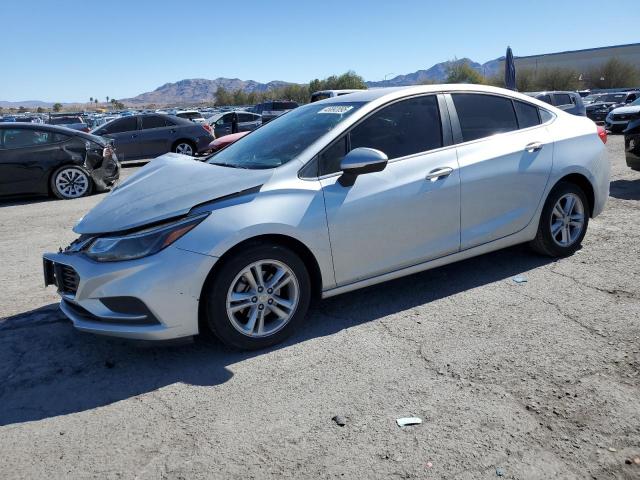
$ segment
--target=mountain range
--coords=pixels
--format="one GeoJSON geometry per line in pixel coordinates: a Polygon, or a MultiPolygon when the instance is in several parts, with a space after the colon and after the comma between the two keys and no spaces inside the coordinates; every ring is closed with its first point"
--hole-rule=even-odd
{"type": "MultiPolygon", "coordinates": [[[[278,80],[266,83],[262,83],[252,80],[244,80],[219,77],[213,80],[205,79],[186,79],[171,83],[167,83],[150,92],[146,92],[130,98],[120,99],[125,105],[136,106],[153,104],[160,105],[183,105],[214,101],[216,92],[219,86],[232,91],[240,89],[246,92],[262,92],[282,87],[292,83],[278,80]]],[[[484,75],[489,77],[499,73],[501,57],[481,64],[467,58],[438,63],[427,69],[414,72],[379,81],[370,81],[366,82],[369,88],[414,85],[427,81],[437,83],[445,80],[448,68],[453,64],[466,63],[484,75]]],[[[54,103],[35,100],[15,102],[0,101],[0,107],[7,108],[16,108],[22,105],[26,108],[51,107],[54,103]]]]}

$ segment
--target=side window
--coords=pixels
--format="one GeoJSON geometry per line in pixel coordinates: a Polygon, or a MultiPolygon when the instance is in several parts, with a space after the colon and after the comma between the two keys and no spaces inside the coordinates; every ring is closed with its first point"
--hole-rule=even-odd
{"type": "Polygon", "coordinates": [[[103,131],[101,131],[101,134],[109,134],[120,133],[124,132],[133,131],[137,129],[137,121],[136,117],[126,117],[119,119],[108,125],[104,127],[103,131]]]}
{"type": "Polygon", "coordinates": [[[442,136],[439,111],[435,94],[400,101],[384,108],[372,114],[350,132],[350,148],[366,147],[378,149],[386,154],[389,159],[397,158],[442,147],[442,136]]]}
{"type": "Polygon", "coordinates": [[[151,115],[142,117],[142,129],[161,128],[166,126],[166,123],[163,117],[158,116],[154,115],[151,115]]]}
{"type": "Polygon", "coordinates": [[[572,104],[570,96],[567,94],[561,94],[555,93],[554,95],[555,101],[555,105],[558,106],[570,105],[572,104]]]}
{"type": "Polygon", "coordinates": [[[319,175],[321,176],[340,171],[341,162],[345,155],[347,147],[346,144],[346,136],[341,138],[319,155],[319,175]]]}
{"type": "Polygon", "coordinates": [[[8,129],[4,131],[4,136],[3,147],[6,149],[11,149],[37,146],[43,144],[50,143],[54,137],[50,132],[24,129],[8,129]]]}
{"type": "Polygon", "coordinates": [[[633,94],[629,94],[629,96],[627,98],[625,103],[630,103],[636,100],[637,99],[637,95],[632,93],[633,94]]]}
{"type": "Polygon", "coordinates": [[[540,109],[539,112],[541,120],[541,123],[546,123],[553,119],[553,114],[552,114],[548,111],[544,109],[540,109]]]}
{"type": "Polygon", "coordinates": [[[70,139],[71,138],[67,135],[56,133],[53,137],[53,142],[64,142],[70,139]]]}
{"type": "Polygon", "coordinates": [[[547,94],[546,94],[536,97],[539,100],[551,105],[552,103],[551,97],[547,94]]]}
{"type": "Polygon", "coordinates": [[[514,105],[516,112],[518,123],[520,129],[526,128],[538,125],[540,124],[540,120],[538,110],[538,108],[534,106],[524,102],[518,101],[514,101],[514,105]]]}
{"type": "Polygon", "coordinates": [[[468,93],[451,94],[459,119],[464,142],[519,129],[511,99],[492,95],[468,93]]]}
{"type": "Polygon", "coordinates": [[[251,114],[247,113],[240,113],[238,114],[239,120],[239,122],[250,122],[255,121],[255,116],[251,114]]]}

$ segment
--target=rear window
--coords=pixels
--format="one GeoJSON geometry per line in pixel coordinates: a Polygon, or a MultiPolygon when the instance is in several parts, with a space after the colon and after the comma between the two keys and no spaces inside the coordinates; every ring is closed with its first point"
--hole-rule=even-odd
{"type": "Polygon", "coordinates": [[[295,102],[273,102],[272,105],[272,110],[278,111],[295,109],[299,105],[295,102]]]}
{"type": "Polygon", "coordinates": [[[137,121],[136,117],[129,116],[117,119],[107,124],[100,129],[98,135],[112,134],[136,130],[137,128],[137,121]]]}
{"type": "Polygon", "coordinates": [[[542,101],[551,105],[552,103],[551,98],[549,95],[545,94],[546,95],[541,95],[537,97],[536,98],[541,101],[542,101]]]}
{"type": "Polygon", "coordinates": [[[459,93],[452,96],[458,116],[464,142],[519,129],[514,108],[510,99],[493,95],[459,93]]]}
{"type": "Polygon", "coordinates": [[[314,102],[322,100],[329,98],[331,98],[331,95],[328,93],[316,93],[311,96],[311,102],[314,102]]]}
{"type": "Polygon", "coordinates": [[[73,124],[84,123],[81,117],[52,117],[49,122],[49,124],[56,125],[62,125],[73,124]]]}

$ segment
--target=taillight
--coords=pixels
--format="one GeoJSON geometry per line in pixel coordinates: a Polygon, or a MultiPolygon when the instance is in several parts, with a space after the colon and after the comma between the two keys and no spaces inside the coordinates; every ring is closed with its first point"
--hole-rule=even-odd
{"type": "Polygon", "coordinates": [[[601,126],[597,126],[597,130],[599,138],[601,139],[604,144],[608,143],[607,142],[607,132],[605,128],[601,126]]]}
{"type": "Polygon", "coordinates": [[[87,127],[83,128],[82,128],[81,132],[82,131],[87,133],[90,132],[90,129],[87,127]]]}
{"type": "Polygon", "coordinates": [[[205,123],[200,125],[207,131],[207,133],[211,134],[212,132],[211,126],[205,123]]]}

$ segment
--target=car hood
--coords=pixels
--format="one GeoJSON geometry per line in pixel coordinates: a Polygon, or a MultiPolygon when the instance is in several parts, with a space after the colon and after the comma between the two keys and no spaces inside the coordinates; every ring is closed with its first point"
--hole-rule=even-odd
{"type": "Polygon", "coordinates": [[[635,106],[630,106],[620,107],[613,110],[612,113],[621,114],[630,114],[639,113],[640,111],[640,105],[633,105],[635,106]]]}
{"type": "Polygon", "coordinates": [[[199,204],[262,185],[270,178],[273,170],[260,170],[238,169],[213,165],[195,160],[187,156],[169,153],[155,159],[115,188],[106,198],[79,220],[72,230],[79,234],[99,234],[129,230],[188,213],[191,208],[199,204]]]}

